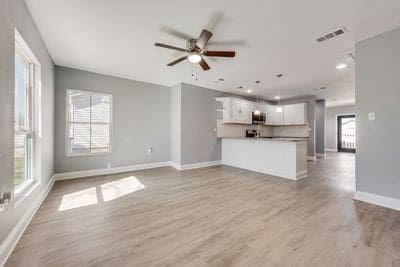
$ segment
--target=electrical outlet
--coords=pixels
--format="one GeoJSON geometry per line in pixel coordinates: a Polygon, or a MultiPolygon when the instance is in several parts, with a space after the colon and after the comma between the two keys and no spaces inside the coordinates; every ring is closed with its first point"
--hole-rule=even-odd
{"type": "Polygon", "coordinates": [[[370,121],[374,121],[376,119],[375,112],[371,112],[369,113],[368,114],[368,118],[370,121]]]}
{"type": "Polygon", "coordinates": [[[153,148],[152,147],[148,149],[148,154],[152,154],[153,152],[153,148]]]}
{"type": "Polygon", "coordinates": [[[4,192],[2,198],[4,200],[4,204],[9,204],[11,201],[11,192],[4,192]]]}

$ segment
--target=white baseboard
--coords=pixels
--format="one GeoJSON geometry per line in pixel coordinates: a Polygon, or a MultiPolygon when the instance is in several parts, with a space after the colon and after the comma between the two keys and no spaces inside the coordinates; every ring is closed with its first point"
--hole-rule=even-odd
{"type": "Polygon", "coordinates": [[[178,170],[186,170],[207,167],[221,165],[221,161],[212,161],[210,162],[203,162],[191,164],[180,165],[176,163],[172,162],[161,162],[135,165],[119,167],[100,169],[87,170],[83,171],[79,171],[60,173],[55,174],[55,180],[62,180],[80,178],[95,176],[99,175],[103,175],[127,172],[148,169],[170,166],[178,170]]]}
{"type": "Polygon", "coordinates": [[[359,191],[355,191],[354,195],[354,199],[357,200],[373,204],[400,211],[400,199],[397,199],[366,192],[359,191]]]}
{"type": "Polygon", "coordinates": [[[203,162],[191,164],[180,165],[176,163],[172,162],[170,162],[170,166],[178,170],[187,170],[199,168],[209,167],[214,166],[220,165],[223,163],[220,161],[212,161],[208,162],[203,162]]]}
{"type": "Polygon", "coordinates": [[[304,170],[300,172],[299,172],[296,174],[297,178],[297,180],[304,178],[308,176],[308,170],[304,170]]]}
{"type": "Polygon", "coordinates": [[[310,161],[316,161],[316,156],[307,156],[307,160],[310,161]]]}
{"type": "Polygon", "coordinates": [[[151,163],[134,165],[118,167],[99,169],[87,170],[83,171],[79,171],[60,173],[55,174],[55,179],[58,180],[62,180],[80,178],[101,175],[105,175],[110,174],[121,173],[134,171],[162,167],[171,166],[170,162],[157,162],[155,163],[151,163]]]}
{"type": "Polygon", "coordinates": [[[319,158],[326,158],[326,154],[324,153],[316,153],[316,157],[319,158]]]}
{"type": "Polygon", "coordinates": [[[175,168],[175,169],[179,170],[182,168],[179,166],[182,166],[174,162],[169,162],[171,167],[175,168]]]}
{"type": "Polygon", "coordinates": [[[337,152],[337,149],[330,148],[326,148],[325,151],[328,152],[337,152]]]}
{"type": "Polygon", "coordinates": [[[35,200],[34,199],[29,208],[14,227],[0,246],[0,266],[4,265],[14,249],[22,235],[25,231],[30,222],[37,211],[47,196],[53,186],[55,181],[55,177],[53,176],[48,183],[44,189],[35,200]]]}

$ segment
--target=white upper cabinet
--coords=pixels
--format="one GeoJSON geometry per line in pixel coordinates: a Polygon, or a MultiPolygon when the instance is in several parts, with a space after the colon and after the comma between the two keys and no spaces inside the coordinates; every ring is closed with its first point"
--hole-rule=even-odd
{"type": "Polygon", "coordinates": [[[266,109],[267,110],[266,115],[266,124],[269,125],[279,125],[283,124],[283,113],[276,112],[276,110],[277,106],[269,105],[268,105],[266,109]]]}
{"type": "Polygon", "coordinates": [[[216,100],[223,103],[223,110],[222,108],[223,116],[223,123],[233,123],[248,124],[252,124],[252,113],[255,108],[255,104],[249,101],[238,99],[227,97],[223,97],[221,98],[216,98],[216,100]]]}
{"type": "Polygon", "coordinates": [[[297,103],[299,104],[294,104],[284,105],[283,108],[283,124],[288,125],[300,125],[307,124],[307,104],[305,103],[297,103]]]}
{"type": "Polygon", "coordinates": [[[267,118],[266,125],[303,125],[307,124],[307,103],[299,103],[297,104],[282,105],[283,109],[283,112],[276,112],[277,106],[273,106],[271,105],[267,106],[267,118]]]}
{"type": "MultiPolygon", "coordinates": [[[[262,112],[266,113],[266,125],[304,125],[308,123],[307,118],[307,104],[303,103],[283,105],[283,112],[276,112],[277,105],[260,104],[257,105],[262,112]]],[[[252,112],[256,109],[257,103],[237,98],[227,97],[216,98],[216,101],[223,103],[222,104],[222,122],[225,123],[252,124],[252,112]]]]}
{"type": "Polygon", "coordinates": [[[244,123],[248,124],[252,124],[252,112],[255,110],[256,106],[256,105],[250,102],[245,101],[241,101],[241,109],[242,113],[240,114],[240,118],[243,122],[244,123]]]}

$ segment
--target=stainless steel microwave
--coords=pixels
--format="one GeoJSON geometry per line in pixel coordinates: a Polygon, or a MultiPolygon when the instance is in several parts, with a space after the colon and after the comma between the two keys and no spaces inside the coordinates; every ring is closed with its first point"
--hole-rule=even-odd
{"type": "Polygon", "coordinates": [[[256,114],[253,112],[252,113],[252,124],[265,124],[266,120],[266,113],[260,112],[262,113],[256,114]]]}

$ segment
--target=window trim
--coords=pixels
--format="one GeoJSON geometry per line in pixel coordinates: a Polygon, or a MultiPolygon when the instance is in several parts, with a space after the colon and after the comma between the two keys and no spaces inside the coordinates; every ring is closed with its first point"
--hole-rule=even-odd
{"type": "Polygon", "coordinates": [[[28,109],[28,114],[27,125],[25,125],[25,129],[16,129],[14,124],[14,139],[17,133],[24,134],[31,137],[26,139],[31,140],[30,163],[29,169],[30,173],[30,179],[17,188],[14,184],[14,174],[12,185],[13,199],[16,200],[21,201],[30,194],[31,190],[36,185],[40,183],[40,166],[37,166],[38,158],[38,152],[37,148],[39,144],[37,138],[40,134],[40,124],[39,126],[40,118],[40,101],[39,97],[41,89],[41,65],[35,55],[20,34],[16,28],[14,31],[14,57],[18,56],[22,60],[29,64],[29,82],[27,96],[29,97],[27,111],[28,109]]]}
{"type": "Polygon", "coordinates": [[[103,93],[92,91],[87,91],[72,89],[67,89],[66,92],[65,109],[66,113],[65,134],[65,155],[67,158],[82,157],[98,156],[107,155],[111,155],[113,150],[113,98],[112,94],[103,93]],[[69,109],[69,96],[71,92],[85,93],[86,94],[95,95],[106,96],[110,98],[110,130],[109,135],[110,133],[109,152],[85,153],[72,153],[70,148],[69,135],[70,116],[69,109]]]}

